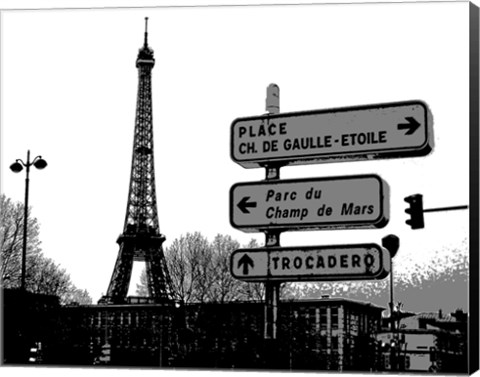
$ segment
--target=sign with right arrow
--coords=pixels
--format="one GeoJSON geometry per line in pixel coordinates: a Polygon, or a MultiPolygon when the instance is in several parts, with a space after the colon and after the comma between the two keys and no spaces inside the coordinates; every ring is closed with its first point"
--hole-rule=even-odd
{"type": "Polygon", "coordinates": [[[428,107],[423,101],[410,101],[320,110],[262,115],[254,117],[239,118],[233,121],[231,128],[231,158],[237,163],[246,168],[252,168],[276,164],[280,166],[354,160],[422,156],[427,155],[433,149],[432,116],[428,107]]]}

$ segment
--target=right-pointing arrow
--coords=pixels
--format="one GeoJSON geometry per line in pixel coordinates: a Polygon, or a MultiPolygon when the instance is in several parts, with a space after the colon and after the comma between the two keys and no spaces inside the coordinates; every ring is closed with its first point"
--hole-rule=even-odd
{"type": "Polygon", "coordinates": [[[249,208],[253,208],[257,207],[257,202],[249,202],[247,201],[251,198],[248,196],[244,196],[237,205],[238,208],[244,213],[249,213],[251,212],[247,209],[249,208]]]}
{"type": "Polygon", "coordinates": [[[404,135],[410,135],[414,133],[420,126],[420,124],[415,118],[411,117],[405,117],[405,120],[409,123],[401,123],[397,125],[399,131],[400,130],[407,130],[404,135]]]}
{"type": "Polygon", "coordinates": [[[249,254],[245,254],[239,259],[237,267],[240,268],[243,264],[243,275],[248,275],[248,268],[249,266],[253,268],[254,267],[254,263],[252,259],[247,255],[249,254]]]}

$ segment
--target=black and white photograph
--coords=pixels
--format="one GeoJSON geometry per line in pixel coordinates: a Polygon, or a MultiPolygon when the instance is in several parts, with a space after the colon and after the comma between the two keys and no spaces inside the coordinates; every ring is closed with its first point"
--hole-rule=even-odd
{"type": "Polygon", "coordinates": [[[80,371],[181,371],[334,373],[361,374],[471,374],[478,370],[479,264],[478,184],[479,170],[479,7],[469,1],[312,3],[264,2],[105,2],[101,5],[61,4],[17,7],[6,1],[0,7],[0,254],[1,320],[0,373],[80,371]]]}

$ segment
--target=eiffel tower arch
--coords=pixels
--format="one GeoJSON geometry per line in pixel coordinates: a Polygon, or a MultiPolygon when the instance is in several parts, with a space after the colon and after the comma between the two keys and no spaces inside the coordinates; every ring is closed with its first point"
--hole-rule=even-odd
{"type": "Polygon", "coordinates": [[[119,250],[115,265],[106,295],[100,300],[104,303],[115,304],[127,304],[127,296],[134,261],[144,261],[146,266],[148,292],[151,301],[158,303],[172,300],[173,296],[169,274],[162,245],[166,237],[160,233],[155,186],[154,151],[152,112],[152,102],[151,73],[155,63],[153,50],[148,46],[148,18],[145,18],[144,44],[139,50],[136,62],[136,66],[138,70],[138,87],[132,160],[129,191],[123,232],[118,238],[119,250]]]}

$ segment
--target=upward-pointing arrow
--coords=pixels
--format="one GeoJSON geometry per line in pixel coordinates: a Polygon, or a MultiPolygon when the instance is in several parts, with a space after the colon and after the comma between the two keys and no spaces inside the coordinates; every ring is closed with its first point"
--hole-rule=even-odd
{"type": "Polygon", "coordinates": [[[239,260],[237,266],[239,269],[243,264],[243,275],[248,275],[248,268],[249,266],[253,268],[254,267],[254,263],[252,259],[247,255],[249,254],[244,254],[239,260]]]}
{"type": "Polygon", "coordinates": [[[397,125],[398,130],[407,130],[404,135],[410,135],[414,133],[420,126],[420,124],[415,118],[411,117],[405,117],[405,120],[409,123],[401,123],[397,125]]]}

